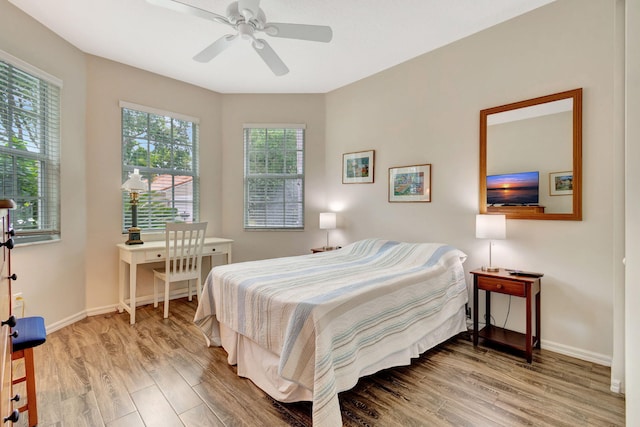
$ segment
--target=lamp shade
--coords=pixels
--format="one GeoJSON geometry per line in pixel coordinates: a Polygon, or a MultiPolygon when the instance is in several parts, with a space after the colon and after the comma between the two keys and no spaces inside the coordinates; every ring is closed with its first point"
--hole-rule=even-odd
{"type": "Polygon", "coordinates": [[[330,213],[320,213],[319,222],[319,228],[322,229],[335,229],[336,227],[336,213],[332,212],[328,212],[330,213]]]}
{"type": "Polygon", "coordinates": [[[129,175],[129,177],[121,187],[124,190],[131,192],[139,192],[147,190],[147,182],[143,181],[141,176],[139,173],[139,169],[134,169],[133,173],[129,175]]]}
{"type": "Polygon", "coordinates": [[[506,215],[488,215],[478,214],[476,217],[476,238],[483,239],[506,239],[506,215]]]}

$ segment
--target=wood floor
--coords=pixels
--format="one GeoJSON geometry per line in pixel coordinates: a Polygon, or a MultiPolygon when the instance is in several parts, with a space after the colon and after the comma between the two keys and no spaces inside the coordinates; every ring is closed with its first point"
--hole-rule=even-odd
{"type": "MultiPolygon", "coordinates": [[[[130,327],[128,314],[113,314],[91,317],[49,334],[45,344],[35,349],[38,394],[39,426],[286,426],[310,426],[311,403],[282,404],[272,399],[246,379],[236,377],[235,368],[226,364],[226,353],[221,348],[207,348],[199,331],[192,323],[196,303],[183,300],[172,301],[170,319],[162,320],[162,308],[142,307],[137,311],[137,324],[130,327]]],[[[544,426],[624,426],[624,398],[609,391],[610,369],[543,350],[535,352],[533,364],[529,365],[520,357],[484,347],[475,348],[463,334],[424,354],[410,366],[390,369],[360,380],[354,389],[339,395],[345,426],[508,426],[529,425],[544,426]]],[[[26,412],[18,425],[26,426],[26,412]]]]}

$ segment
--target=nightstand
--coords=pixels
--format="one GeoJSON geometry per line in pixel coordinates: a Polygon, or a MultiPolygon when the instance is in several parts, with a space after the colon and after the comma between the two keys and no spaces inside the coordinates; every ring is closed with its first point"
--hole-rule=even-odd
{"type": "Polygon", "coordinates": [[[508,271],[501,269],[497,272],[490,272],[479,269],[471,272],[474,278],[473,305],[473,325],[474,329],[473,338],[473,344],[477,347],[479,338],[482,338],[486,341],[498,343],[525,353],[528,364],[532,362],[532,348],[540,348],[540,309],[541,281],[540,277],[531,277],[511,275],[508,271]],[[490,324],[491,312],[491,295],[494,292],[519,297],[526,299],[526,333],[524,334],[495,326],[490,324]],[[486,326],[480,331],[478,327],[478,299],[479,289],[486,292],[486,307],[485,312],[486,326]],[[535,311],[535,335],[533,331],[533,321],[535,311]],[[531,308],[534,302],[536,308],[531,308]]]}

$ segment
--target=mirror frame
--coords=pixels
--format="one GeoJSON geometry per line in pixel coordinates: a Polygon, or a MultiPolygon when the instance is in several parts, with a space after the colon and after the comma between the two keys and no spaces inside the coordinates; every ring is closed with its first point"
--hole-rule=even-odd
{"type": "Polygon", "coordinates": [[[566,220],[573,220],[578,221],[582,220],[582,88],[576,89],[531,99],[482,110],[480,114],[480,141],[479,210],[480,214],[505,214],[508,219],[566,220]],[[487,171],[487,117],[492,114],[504,112],[570,98],[573,100],[573,200],[571,213],[548,213],[538,212],[534,209],[518,209],[518,207],[499,207],[489,210],[486,203],[487,191],[486,181],[487,171]]]}

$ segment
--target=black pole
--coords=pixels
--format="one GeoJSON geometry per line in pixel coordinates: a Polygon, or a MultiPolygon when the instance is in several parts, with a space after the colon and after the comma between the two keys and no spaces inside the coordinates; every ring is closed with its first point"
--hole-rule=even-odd
{"type": "Polygon", "coordinates": [[[132,217],[132,227],[137,227],[137,204],[138,203],[134,202],[131,207],[132,217]]]}

